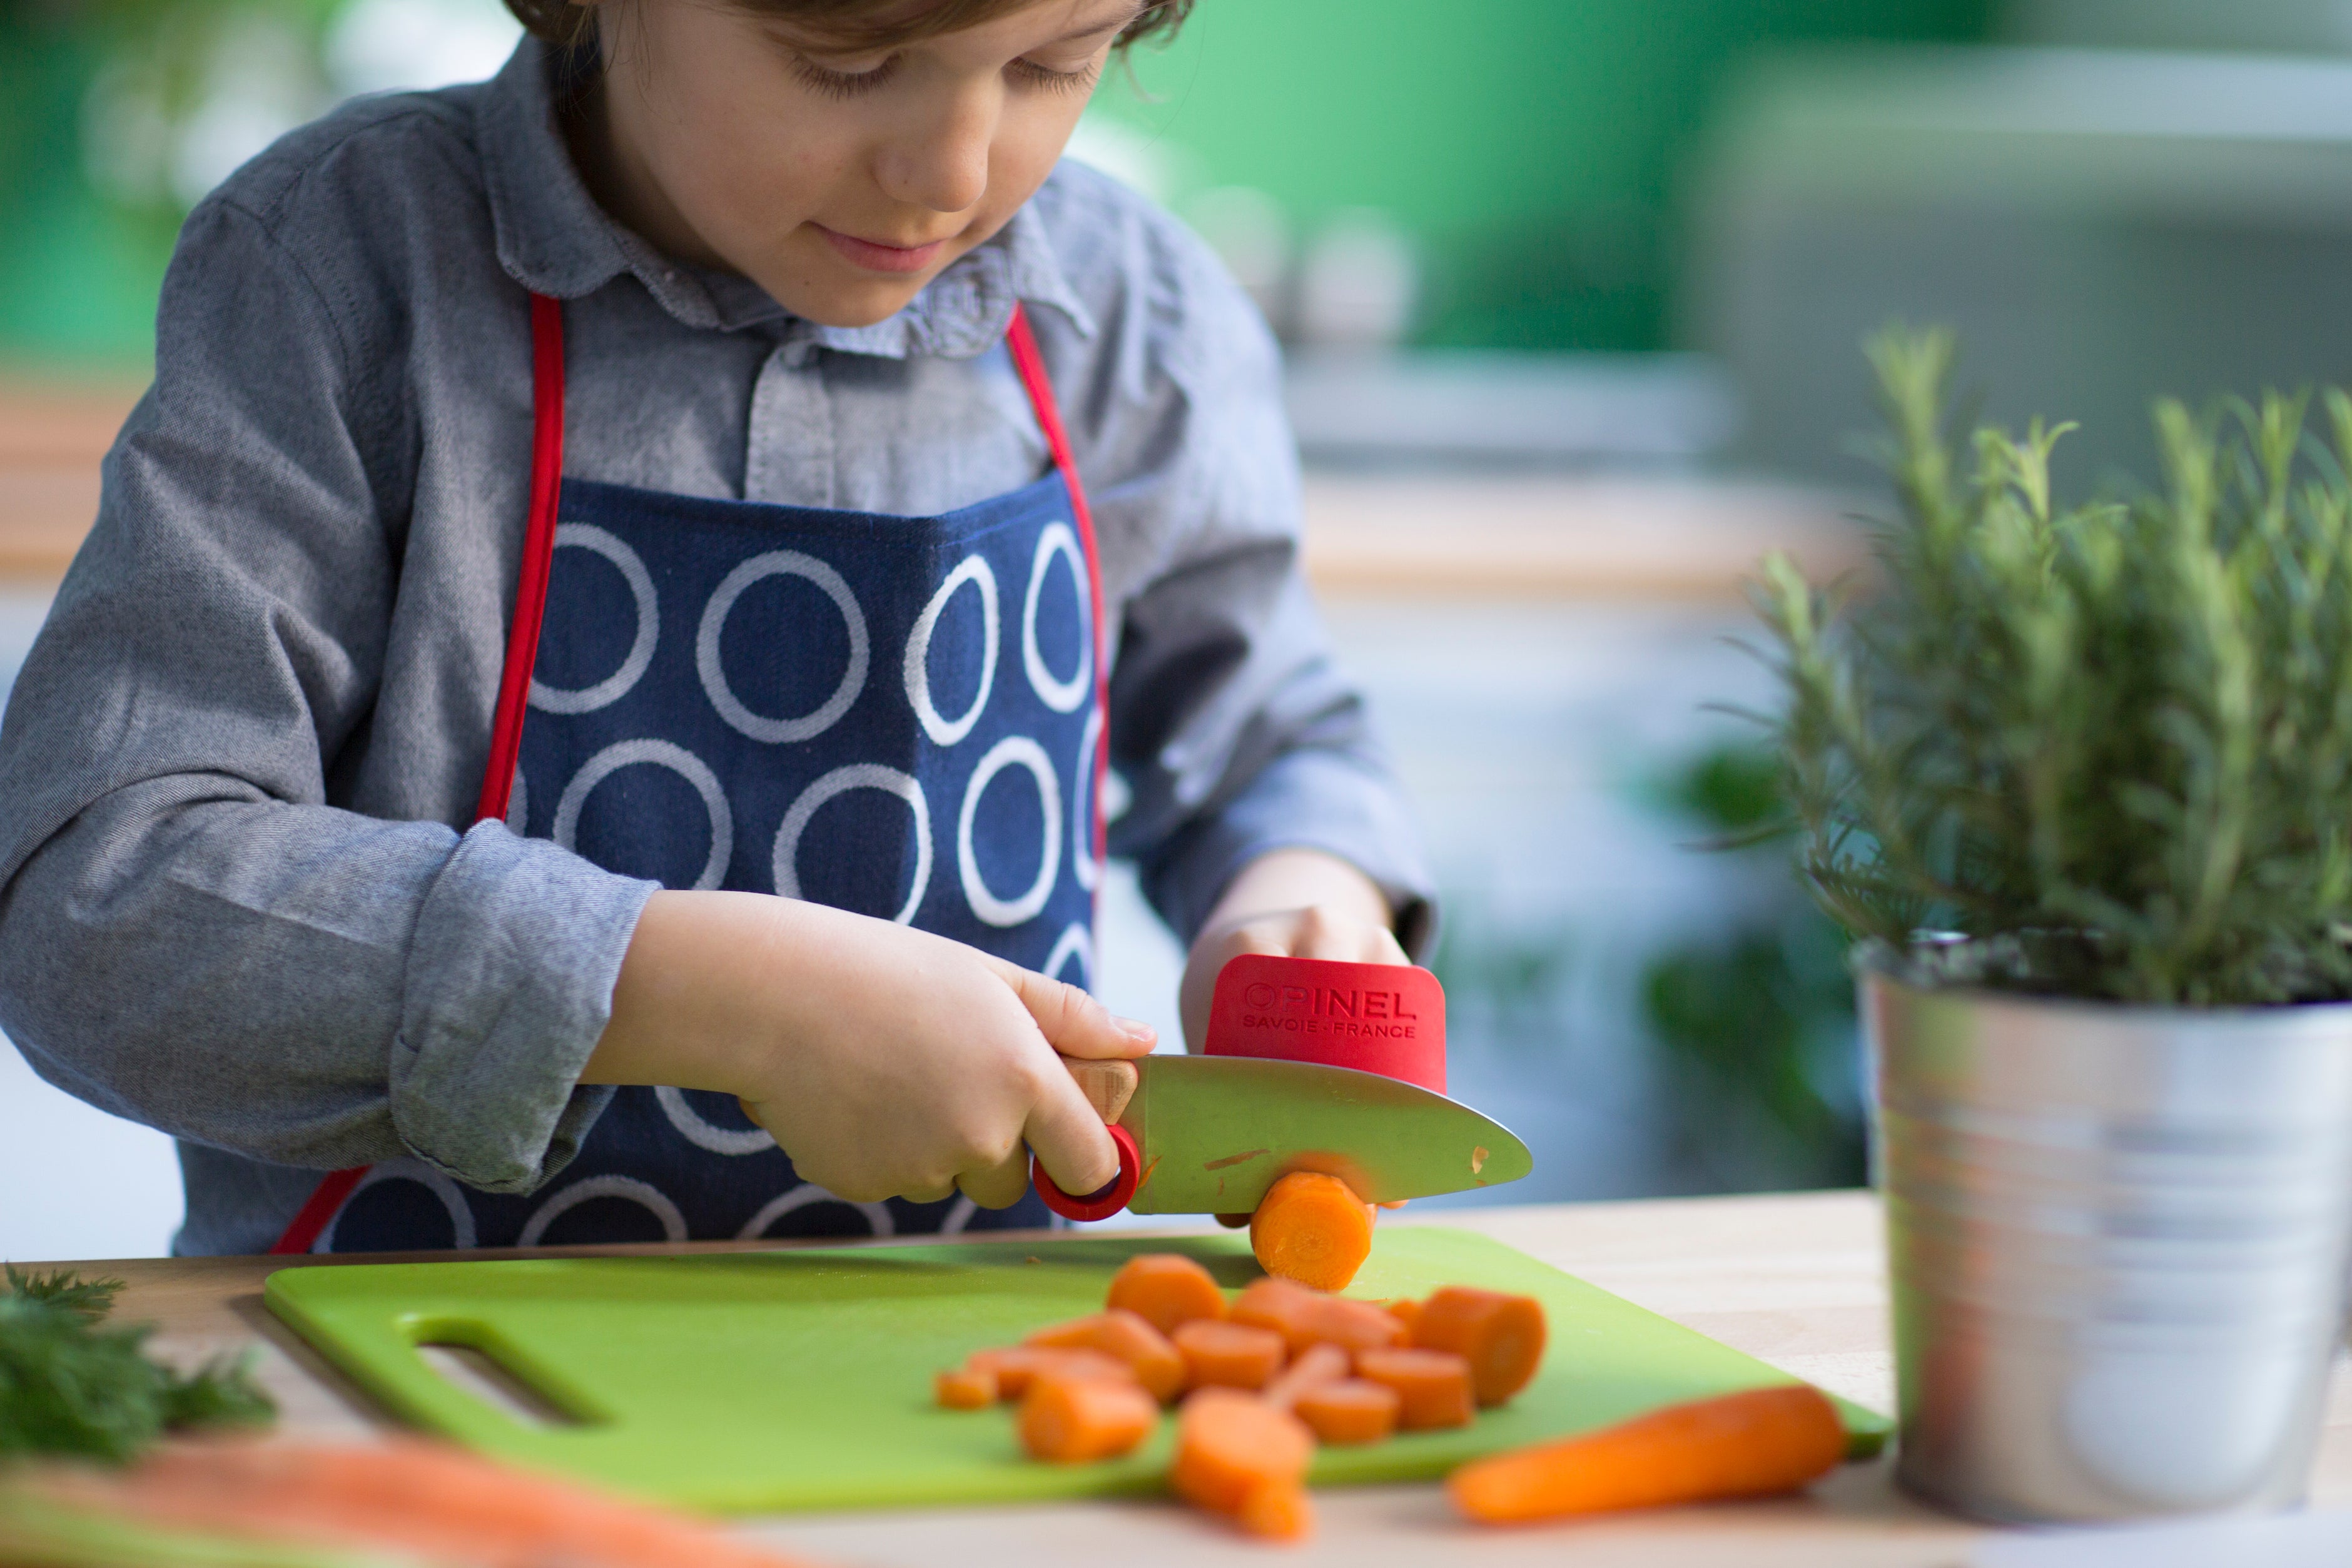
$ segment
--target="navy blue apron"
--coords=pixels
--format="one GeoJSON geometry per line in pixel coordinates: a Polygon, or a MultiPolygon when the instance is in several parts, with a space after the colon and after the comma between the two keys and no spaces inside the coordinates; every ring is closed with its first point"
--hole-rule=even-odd
{"type": "MultiPolygon", "coordinates": [[[[803,898],[920,927],[1081,986],[1091,986],[1105,708],[1099,580],[1090,519],[1034,339],[1017,310],[1005,346],[1055,455],[1055,470],[1023,489],[937,517],[911,517],[701,498],[562,478],[561,307],[534,297],[536,413],[531,515],[480,815],[562,845],[605,869],[677,888],[743,890],[803,898]]],[[[276,1250],[351,1251],[898,1234],[1049,1224],[1035,1192],[1010,1210],[979,1210],[971,1201],[850,1203],[799,1178],[789,1157],[724,1094],[666,1088],[620,1088],[570,1166],[529,1197],[481,1193],[410,1158],[329,1176],[276,1250]]]]}

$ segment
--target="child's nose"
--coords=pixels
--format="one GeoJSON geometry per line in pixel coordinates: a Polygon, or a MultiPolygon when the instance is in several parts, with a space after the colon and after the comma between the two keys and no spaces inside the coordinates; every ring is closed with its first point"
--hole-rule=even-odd
{"type": "Polygon", "coordinates": [[[977,204],[987,190],[990,155],[998,119],[998,103],[987,93],[964,93],[943,105],[933,119],[885,145],[877,159],[877,176],[886,193],[895,201],[945,213],[961,213],[977,204]]]}

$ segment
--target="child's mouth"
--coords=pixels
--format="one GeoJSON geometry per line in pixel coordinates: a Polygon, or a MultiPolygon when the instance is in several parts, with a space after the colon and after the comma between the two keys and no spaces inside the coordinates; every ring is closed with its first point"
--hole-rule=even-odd
{"type": "Polygon", "coordinates": [[[902,275],[920,271],[935,260],[948,242],[940,240],[912,246],[895,246],[860,238],[812,223],[851,265],[871,271],[902,275]]]}

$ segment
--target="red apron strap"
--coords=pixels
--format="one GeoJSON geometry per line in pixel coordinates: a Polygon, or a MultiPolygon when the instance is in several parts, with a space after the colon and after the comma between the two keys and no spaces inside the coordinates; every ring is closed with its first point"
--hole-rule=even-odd
{"type": "Polygon", "coordinates": [[[503,820],[508,809],[544,612],[562,481],[565,383],[561,301],[544,295],[531,295],[534,371],[534,422],[529,510],[509,641],[492,729],[491,746],[479,792],[475,821],[503,820]]]}
{"type": "Polygon", "coordinates": [[[1045,365],[1024,308],[1016,304],[1006,330],[1006,343],[1057,468],[1070,493],[1078,533],[1089,576],[1097,711],[1101,717],[1094,759],[1094,787],[1090,810],[1094,859],[1098,866],[1106,859],[1107,828],[1101,808],[1108,771],[1108,658],[1103,587],[1096,536],[1089,507],[1045,365]]]}
{"type": "MultiPolygon", "coordinates": [[[[546,600],[562,480],[564,387],[562,302],[545,295],[531,295],[534,423],[529,509],[510,629],[492,728],[491,748],[478,798],[475,821],[504,820],[508,810],[546,600]]],[[[307,1255],[370,1168],[364,1166],[332,1172],[323,1178],[269,1250],[271,1255],[307,1255]]]]}

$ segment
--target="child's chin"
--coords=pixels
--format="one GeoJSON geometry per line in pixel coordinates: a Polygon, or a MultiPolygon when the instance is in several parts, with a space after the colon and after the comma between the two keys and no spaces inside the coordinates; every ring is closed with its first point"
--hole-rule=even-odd
{"type": "Polygon", "coordinates": [[[794,315],[824,326],[849,329],[871,326],[902,310],[937,272],[929,268],[924,273],[884,279],[870,277],[811,279],[805,277],[792,277],[769,286],[771,295],[794,315]]]}

